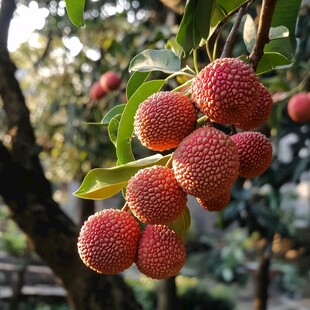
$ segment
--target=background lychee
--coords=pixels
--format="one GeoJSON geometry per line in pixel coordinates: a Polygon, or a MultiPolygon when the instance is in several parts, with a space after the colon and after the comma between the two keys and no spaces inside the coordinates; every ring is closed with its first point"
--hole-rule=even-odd
{"type": "Polygon", "coordinates": [[[90,216],[84,223],[80,231],[78,239],[78,252],[83,262],[90,268],[98,273],[107,274],[115,274],[121,272],[130,267],[133,263],[135,258],[140,231],[138,223],[133,216],[126,212],[116,209],[106,209],[90,216]]]}
{"type": "Polygon", "coordinates": [[[148,277],[155,279],[165,279],[175,275],[180,271],[184,264],[186,259],[186,249],[183,240],[171,229],[164,225],[147,225],[141,234],[138,245],[136,264],[139,271],[148,277]]]}
{"type": "Polygon", "coordinates": [[[209,117],[213,121],[222,124],[233,124],[238,122],[248,116],[255,105],[258,97],[259,82],[253,69],[248,64],[237,58],[219,58],[209,64],[201,70],[194,79],[191,85],[191,98],[200,111],[209,117]]]}
{"type": "Polygon", "coordinates": [[[104,90],[108,93],[108,92],[118,89],[120,86],[122,81],[120,75],[117,73],[113,71],[108,71],[104,73],[103,73],[100,78],[99,81],[102,88],[104,90]]]}
{"type": "Polygon", "coordinates": [[[197,129],[183,140],[173,154],[172,159],[172,166],[177,180],[180,186],[188,193],[198,198],[205,199],[210,199],[230,190],[238,175],[239,163],[237,147],[230,137],[223,132],[213,127],[206,126],[197,129]]]}
{"type": "Polygon", "coordinates": [[[90,91],[90,95],[91,99],[96,100],[103,98],[107,93],[101,86],[99,82],[100,81],[96,81],[91,87],[90,91]]]}
{"type": "Polygon", "coordinates": [[[213,198],[209,199],[204,199],[204,200],[197,198],[198,203],[206,210],[211,211],[220,211],[225,208],[228,204],[230,200],[231,195],[229,191],[228,191],[213,198]]]}
{"type": "Polygon", "coordinates": [[[288,114],[293,121],[296,122],[301,123],[310,121],[310,95],[309,93],[301,92],[303,93],[298,93],[292,96],[289,101],[287,107],[288,114]]]}
{"type": "Polygon", "coordinates": [[[238,152],[240,164],[239,173],[240,177],[247,178],[253,178],[263,173],[270,165],[272,161],[272,146],[269,140],[266,136],[259,132],[241,132],[231,136],[231,139],[235,142],[238,149],[238,152]]]}
{"type": "Polygon", "coordinates": [[[173,170],[167,167],[155,165],[155,166],[150,167],[139,170],[129,181],[126,190],[126,200],[128,205],[134,216],[136,216],[141,222],[149,224],[166,224],[172,221],[178,217],[186,207],[187,199],[187,194],[178,184],[175,178],[173,170]]]}
{"type": "Polygon", "coordinates": [[[245,130],[248,130],[256,128],[263,124],[268,118],[271,112],[273,103],[273,99],[271,94],[267,88],[261,83],[259,83],[259,94],[257,102],[254,108],[247,117],[246,117],[235,124],[238,128],[245,130]]]}
{"type": "Polygon", "coordinates": [[[197,118],[197,113],[193,104],[189,98],[183,94],[178,92],[162,91],[154,94],[140,104],[135,116],[134,127],[134,131],[141,143],[144,146],[155,151],[162,151],[177,147],[182,140],[184,138],[195,129],[197,118]]]}

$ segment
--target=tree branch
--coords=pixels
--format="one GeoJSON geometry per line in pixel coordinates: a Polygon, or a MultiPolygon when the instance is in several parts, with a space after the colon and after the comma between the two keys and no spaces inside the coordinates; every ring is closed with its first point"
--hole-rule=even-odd
{"type": "Polygon", "coordinates": [[[265,45],[269,42],[269,33],[274,12],[277,0],[263,0],[262,3],[261,13],[260,15],[257,35],[255,43],[252,51],[249,56],[249,61],[253,69],[256,71],[258,64],[264,53],[264,49],[265,45]]]}
{"type": "MultiPolygon", "coordinates": [[[[240,8],[239,6],[238,8],[229,13],[228,15],[219,22],[216,28],[210,37],[208,41],[212,47],[213,45],[214,47],[214,41],[215,43],[216,39],[222,30],[223,28],[227,23],[230,18],[236,14],[240,8]]],[[[252,4],[253,0],[249,0],[243,5],[246,5],[250,3],[252,4]]]]}
{"type": "Polygon", "coordinates": [[[234,23],[232,28],[228,36],[221,55],[221,58],[228,57],[230,56],[235,40],[236,34],[239,28],[241,21],[243,17],[246,13],[248,5],[248,3],[240,7],[240,8],[237,15],[236,20],[234,23]]]}

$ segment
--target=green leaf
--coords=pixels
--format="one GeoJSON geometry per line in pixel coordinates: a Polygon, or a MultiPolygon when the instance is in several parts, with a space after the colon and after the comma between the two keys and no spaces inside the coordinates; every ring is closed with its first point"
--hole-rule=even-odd
{"type": "Polygon", "coordinates": [[[217,0],[214,6],[212,15],[211,20],[211,24],[212,30],[214,30],[218,24],[230,14],[235,11],[248,1],[246,0],[228,0],[230,1],[224,0],[217,0]]]}
{"type": "Polygon", "coordinates": [[[183,49],[179,46],[175,40],[175,38],[173,39],[169,39],[165,45],[166,50],[167,49],[170,49],[173,53],[177,55],[177,57],[182,58],[183,53],[183,49]]]}
{"type": "Polygon", "coordinates": [[[126,95],[127,101],[130,99],[133,94],[146,80],[149,77],[150,73],[151,72],[139,72],[137,71],[133,73],[129,79],[129,80],[126,87],[126,95]]]}
{"type": "Polygon", "coordinates": [[[185,237],[187,232],[190,227],[191,222],[191,218],[190,211],[188,207],[186,207],[184,211],[173,221],[166,225],[173,230],[184,240],[185,237]]]}
{"type": "Polygon", "coordinates": [[[126,105],[127,104],[120,104],[115,106],[108,112],[107,113],[102,119],[100,124],[104,125],[108,125],[114,116],[119,115],[117,114],[122,114],[124,109],[126,105]]]}
{"type": "Polygon", "coordinates": [[[151,80],[153,81],[148,81],[141,85],[137,90],[131,97],[127,103],[123,112],[118,129],[117,142],[116,152],[118,160],[120,164],[124,164],[131,161],[134,161],[134,158],[131,147],[131,141],[133,133],[134,116],[138,108],[139,104],[145,100],[154,93],[159,91],[165,83],[165,80],[151,80]]]}
{"type": "Polygon", "coordinates": [[[186,4],[183,16],[176,36],[176,41],[182,48],[185,54],[190,53],[193,48],[198,47],[201,40],[201,36],[195,18],[198,0],[188,0],[187,4],[186,4]]]}
{"type": "MultiPolygon", "coordinates": [[[[289,68],[292,64],[292,60],[291,60],[279,53],[274,52],[270,53],[266,52],[262,57],[260,61],[256,70],[257,75],[261,75],[262,74],[270,71],[274,69],[289,68]]],[[[278,44],[281,45],[280,41],[278,44]]]]}
{"type": "Polygon", "coordinates": [[[119,115],[115,115],[110,121],[108,127],[108,131],[109,137],[111,141],[115,146],[116,148],[117,138],[117,134],[120,121],[121,117],[121,114],[117,114],[119,115]]]}
{"type": "Polygon", "coordinates": [[[84,26],[84,16],[83,18],[85,4],[85,0],[65,0],[67,13],[69,18],[74,25],[79,28],[83,26],[84,26]]]}
{"type": "Polygon", "coordinates": [[[298,16],[301,3],[301,0],[290,1],[284,0],[278,0],[277,2],[272,20],[271,27],[278,27],[283,26],[287,28],[289,32],[289,37],[284,39],[283,42],[288,40],[289,41],[290,41],[291,48],[295,53],[296,47],[296,39],[295,34],[296,24],[298,16]]]}
{"type": "Polygon", "coordinates": [[[274,69],[286,68],[292,65],[295,60],[296,47],[297,43],[296,42],[295,31],[297,19],[299,13],[299,9],[301,4],[301,0],[291,1],[282,0],[278,0],[276,4],[274,15],[272,20],[271,27],[276,29],[280,27],[288,29],[289,36],[283,36],[279,38],[271,40],[264,48],[264,55],[258,64],[257,73],[261,74],[274,69]]]}
{"type": "Polygon", "coordinates": [[[108,198],[118,193],[122,189],[126,187],[129,179],[136,173],[141,169],[154,165],[165,165],[168,161],[172,155],[163,156],[159,154],[155,155],[122,165],[117,166],[109,168],[98,168],[90,170],[82,182],[78,190],[73,193],[76,197],[86,199],[99,200],[108,198]]]}
{"type": "Polygon", "coordinates": [[[289,31],[286,27],[282,26],[278,26],[280,27],[271,27],[269,33],[269,39],[272,40],[276,39],[285,38],[289,37],[289,31]]]}
{"type": "Polygon", "coordinates": [[[198,0],[198,2],[196,8],[196,21],[198,30],[200,34],[203,39],[207,40],[209,35],[212,12],[213,12],[214,0],[207,0],[209,1],[203,0],[198,0]]]}
{"type": "Polygon", "coordinates": [[[246,46],[248,52],[250,53],[252,50],[253,49],[256,38],[257,32],[257,28],[255,23],[251,15],[247,14],[246,17],[243,30],[243,40],[246,46]]]}
{"type": "Polygon", "coordinates": [[[149,72],[152,71],[161,71],[165,73],[173,73],[179,71],[181,68],[181,63],[179,58],[170,50],[165,49],[159,50],[147,49],[135,56],[131,61],[129,67],[129,71],[149,72]]]}
{"type": "Polygon", "coordinates": [[[236,10],[240,7],[247,2],[249,1],[247,0],[229,0],[231,1],[223,0],[217,0],[217,3],[224,13],[227,15],[236,10]]]}

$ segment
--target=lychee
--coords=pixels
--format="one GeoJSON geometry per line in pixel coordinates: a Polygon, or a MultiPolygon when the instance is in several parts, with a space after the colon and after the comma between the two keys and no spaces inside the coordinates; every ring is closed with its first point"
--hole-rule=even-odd
{"type": "Polygon", "coordinates": [[[303,93],[298,93],[292,96],[289,101],[287,107],[288,114],[293,121],[299,123],[307,122],[310,121],[310,97],[309,93],[301,92],[303,93]]]}
{"type": "Polygon", "coordinates": [[[238,128],[245,130],[248,130],[256,128],[263,124],[268,118],[271,112],[273,103],[273,99],[271,94],[267,88],[261,83],[259,83],[259,93],[257,102],[254,108],[247,117],[246,117],[235,124],[238,128]]]}
{"type": "Polygon", "coordinates": [[[164,225],[147,225],[141,234],[138,245],[138,248],[136,260],[136,264],[139,271],[148,277],[155,279],[165,279],[175,275],[180,271],[184,264],[186,259],[186,249],[183,240],[171,229],[164,225]]]}
{"type": "Polygon", "coordinates": [[[90,92],[90,97],[94,100],[100,99],[104,97],[107,93],[101,86],[99,82],[100,81],[96,81],[91,87],[90,92]]]}
{"type": "Polygon", "coordinates": [[[248,116],[256,104],[258,96],[259,82],[254,71],[250,66],[238,58],[219,58],[209,64],[201,70],[194,79],[191,85],[191,97],[198,109],[208,117],[212,121],[222,124],[233,124],[238,122],[248,116]]]}
{"type": "Polygon", "coordinates": [[[235,143],[238,149],[238,152],[240,164],[239,173],[240,177],[247,178],[253,178],[260,175],[267,170],[270,165],[272,161],[272,146],[269,140],[266,136],[259,132],[242,132],[234,134],[230,137],[235,143]]]}
{"type": "Polygon", "coordinates": [[[195,129],[197,118],[197,112],[191,100],[185,95],[179,92],[161,91],[154,94],[140,104],[135,116],[134,127],[134,131],[143,146],[155,151],[162,151],[177,147],[182,140],[184,138],[195,129]]]}
{"type": "Polygon", "coordinates": [[[211,199],[221,194],[230,190],[238,175],[239,166],[238,151],[236,145],[225,133],[213,127],[205,126],[197,129],[189,135],[183,140],[175,151],[172,157],[172,166],[177,180],[180,186],[189,194],[201,199],[211,199]]]}
{"type": "Polygon", "coordinates": [[[116,209],[105,209],[90,216],[84,223],[80,231],[77,244],[80,257],[84,263],[90,268],[95,271],[102,274],[115,274],[121,272],[130,267],[133,263],[135,258],[140,231],[139,225],[135,218],[127,212],[116,209]]]}
{"type": "Polygon", "coordinates": [[[225,208],[228,204],[231,196],[230,191],[228,191],[221,194],[211,199],[204,199],[204,200],[197,198],[198,203],[206,210],[211,211],[220,211],[225,208]]]}
{"type": "Polygon", "coordinates": [[[108,93],[108,92],[118,89],[121,84],[121,78],[119,74],[113,71],[108,71],[104,73],[103,73],[100,78],[99,81],[102,88],[104,90],[108,93]]]}
{"type": "Polygon", "coordinates": [[[186,207],[187,199],[187,194],[178,184],[175,178],[173,170],[167,167],[157,165],[139,170],[129,181],[126,191],[126,200],[129,207],[132,212],[141,222],[149,224],[166,224],[172,221],[178,217],[186,207]]]}

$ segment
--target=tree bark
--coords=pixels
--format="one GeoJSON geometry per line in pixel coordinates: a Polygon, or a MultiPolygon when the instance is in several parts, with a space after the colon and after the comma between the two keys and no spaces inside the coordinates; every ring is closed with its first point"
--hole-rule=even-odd
{"type": "Polygon", "coordinates": [[[258,271],[257,270],[256,283],[257,287],[256,288],[256,295],[254,301],[254,305],[253,309],[256,310],[267,310],[268,296],[268,290],[270,281],[269,274],[271,258],[271,242],[268,242],[266,246],[262,251],[261,258],[258,271]]]}
{"type": "Polygon", "coordinates": [[[157,310],[170,310],[179,309],[179,302],[177,296],[177,290],[176,286],[175,277],[171,277],[171,278],[160,280],[158,284],[157,301],[157,310]]]}
{"type": "Polygon", "coordinates": [[[45,177],[39,158],[40,149],[36,143],[35,135],[30,120],[30,114],[18,82],[15,77],[16,68],[9,55],[7,48],[7,37],[10,21],[17,5],[14,0],[2,0],[0,11],[0,92],[6,117],[6,122],[8,129],[6,137],[6,144],[0,142],[0,194],[11,212],[12,218],[28,237],[33,249],[45,262],[51,268],[62,283],[68,294],[68,301],[72,309],[80,310],[125,309],[141,309],[140,305],[136,302],[132,290],[128,287],[120,276],[104,276],[94,272],[84,265],[77,252],[77,238],[80,230],[52,198],[51,184],[45,177]]]}

